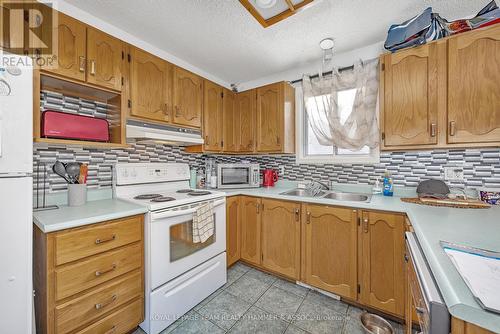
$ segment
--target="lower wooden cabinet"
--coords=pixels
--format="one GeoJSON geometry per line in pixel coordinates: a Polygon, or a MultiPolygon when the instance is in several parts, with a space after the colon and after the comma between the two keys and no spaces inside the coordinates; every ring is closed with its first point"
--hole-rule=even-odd
{"type": "Polygon", "coordinates": [[[298,203],[267,199],[263,199],[262,204],[263,208],[262,213],[262,226],[261,228],[262,242],[261,246],[262,250],[262,266],[267,269],[295,280],[299,280],[300,268],[300,204],[298,203]]]}
{"type": "Polygon", "coordinates": [[[357,297],[357,265],[358,243],[357,221],[358,213],[356,209],[332,207],[328,206],[303,204],[302,243],[302,281],[310,285],[355,301],[357,297]]]}
{"type": "Polygon", "coordinates": [[[241,237],[240,202],[240,197],[236,196],[228,197],[226,203],[226,243],[227,265],[228,267],[240,259],[241,255],[241,237]]]}
{"type": "Polygon", "coordinates": [[[46,234],[34,227],[34,280],[36,325],[37,333],[57,334],[62,333],[126,333],[137,327],[144,319],[144,267],[143,216],[141,215],[46,234]]]}
{"type": "Polygon", "coordinates": [[[405,296],[404,243],[404,227],[405,219],[403,215],[394,214],[371,211],[363,211],[359,231],[361,246],[361,252],[359,258],[359,270],[360,294],[359,299],[362,304],[402,317],[404,316],[405,296]]]}
{"type": "Polygon", "coordinates": [[[241,199],[241,254],[242,259],[254,264],[259,265],[261,264],[261,199],[259,198],[242,196],[241,199]]]}

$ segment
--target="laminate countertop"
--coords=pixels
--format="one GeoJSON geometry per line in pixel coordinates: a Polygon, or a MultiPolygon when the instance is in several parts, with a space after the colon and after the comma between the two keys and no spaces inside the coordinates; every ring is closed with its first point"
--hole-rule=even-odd
{"type": "MultiPolygon", "coordinates": [[[[288,183],[280,186],[278,182],[278,187],[263,188],[225,190],[227,196],[242,195],[320,204],[405,213],[410,220],[427,261],[451,315],[455,317],[482,327],[496,333],[500,333],[500,314],[498,314],[483,310],[475,300],[471,292],[440,245],[440,241],[446,241],[463,245],[500,252],[500,205],[489,209],[464,209],[441,207],[435,207],[405,203],[401,201],[399,197],[385,197],[381,195],[374,195],[369,203],[359,202],[341,201],[319,198],[309,198],[281,195],[280,193],[293,189],[295,185],[288,183]]],[[[337,191],[354,191],[347,185],[338,185],[333,188],[337,191]]],[[[402,196],[415,197],[414,190],[402,196]]],[[[365,191],[371,189],[365,186],[365,191]]]]}
{"type": "Polygon", "coordinates": [[[104,199],[100,200],[89,201],[83,206],[72,207],[65,205],[60,205],[58,209],[33,212],[33,219],[34,223],[43,233],[48,233],[70,228],[78,227],[110,220],[146,213],[148,210],[146,206],[142,206],[118,199],[104,199]]]}

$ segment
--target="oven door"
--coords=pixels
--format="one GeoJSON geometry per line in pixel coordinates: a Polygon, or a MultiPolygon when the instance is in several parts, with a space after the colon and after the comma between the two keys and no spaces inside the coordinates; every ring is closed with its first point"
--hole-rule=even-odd
{"type": "Polygon", "coordinates": [[[218,182],[217,187],[222,189],[226,188],[239,188],[252,187],[256,183],[255,178],[255,173],[252,172],[253,168],[249,165],[225,165],[223,164],[218,166],[218,182]]]}
{"type": "Polygon", "coordinates": [[[193,221],[193,216],[199,207],[208,202],[201,202],[188,205],[177,208],[173,208],[151,213],[150,230],[150,257],[151,291],[193,268],[201,264],[219,254],[225,251],[226,246],[225,209],[225,198],[214,200],[214,219],[215,227],[214,234],[204,242],[193,242],[193,235],[192,231],[193,221]]]}

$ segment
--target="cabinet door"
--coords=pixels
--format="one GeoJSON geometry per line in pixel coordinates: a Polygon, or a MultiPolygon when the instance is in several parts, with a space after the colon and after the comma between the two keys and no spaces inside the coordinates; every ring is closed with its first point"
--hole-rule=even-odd
{"type": "Polygon", "coordinates": [[[304,216],[302,225],[303,255],[302,280],[308,284],[355,301],[357,297],[357,259],[358,253],[357,219],[358,215],[357,210],[324,206],[304,204],[304,216]]]}
{"type": "Polygon", "coordinates": [[[253,152],[255,149],[255,139],[256,105],[256,90],[250,90],[244,92],[238,93],[236,97],[236,110],[239,120],[238,124],[239,144],[238,152],[253,152]]]}
{"type": "Polygon", "coordinates": [[[178,67],[175,67],[174,72],[174,114],[173,121],[175,124],[192,127],[201,127],[201,120],[203,100],[203,83],[202,78],[188,71],[178,67]]]}
{"type": "Polygon", "coordinates": [[[263,199],[262,204],[263,208],[262,215],[262,264],[265,268],[298,281],[300,272],[300,204],[296,203],[267,199],[263,199]]]}
{"type": "Polygon", "coordinates": [[[241,202],[241,258],[249,262],[256,264],[261,264],[261,202],[260,198],[248,197],[242,197],[241,202]]]}
{"type": "Polygon", "coordinates": [[[87,30],[87,61],[88,67],[87,76],[87,82],[111,89],[120,91],[121,89],[123,52],[123,45],[121,41],[98,30],[89,27],[87,30]]]}
{"type": "Polygon", "coordinates": [[[162,121],[166,122],[170,121],[171,101],[172,79],[172,65],[165,61],[137,48],[132,48],[131,61],[131,77],[130,79],[132,108],[130,112],[132,116],[149,120],[162,121]]]}
{"type": "Polygon", "coordinates": [[[43,69],[59,75],[62,75],[75,80],[85,81],[86,75],[86,28],[83,23],[59,12],[58,15],[58,22],[54,36],[58,36],[58,50],[57,65],[43,69]]]}
{"type": "Polygon", "coordinates": [[[236,111],[236,94],[228,89],[224,89],[223,94],[223,128],[222,132],[223,138],[223,143],[222,147],[224,152],[235,152],[238,150],[239,142],[239,119],[238,115],[236,111]]]}
{"type": "Polygon", "coordinates": [[[405,295],[404,297],[405,283],[404,260],[404,218],[402,215],[374,212],[363,212],[362,223],[360,227],[360,231],[362,246],[362,253],[360,257],[361,267],[361,302],[366,305],[400,316],[404,316],[405,295]]]}
{"type": "Polygon", "coordinates": [[[220,151],[222,142],[222,105],[223,101],[222,94],[222,87],[207,80],[204,81],[204,101],[203,106],[204,112],[203,117],[204,149],[207,151],[220,151]]]}
{"type": "Polygon", "coordinates": [[[227,264],[228,267],[240,259],[241,254],[240,241],[240,232],[241,228],[240,223],[240,198],[237,196],[227,197],[226,208],[226,235],[227,243],[226,241],[227,264]]]}
{"type": "Polygon", "coordinates": [[[448,59],[449,63],[448,70],[448,143],[479,143],[500,142],[500,25],[496,25],[489,28],[471,32],[448,39],[448,59]]]}
{"type": "Polygon", "coordinates": [[[256,149],[260,152],[265,152],[280,151],[282,147],[282,138],[281,138],[283,122],[283,90],[282,83],[275,83],[277,84],[268,85],[257,89],[257,144],[256,149]]]}
{"type": "MultiPolygon", "coordinates": [[[[391,147],[417,145],[437,144],[438,133],[438,84],[445,84],[446,78],[438,72],[438,63],[445,61],[445,45],[435,43],[401,51],[385,55],[384,88],[383,129],[384,147],[391,147]]],[[[445,62],[440,65],[444,68],[445,62]]]]}

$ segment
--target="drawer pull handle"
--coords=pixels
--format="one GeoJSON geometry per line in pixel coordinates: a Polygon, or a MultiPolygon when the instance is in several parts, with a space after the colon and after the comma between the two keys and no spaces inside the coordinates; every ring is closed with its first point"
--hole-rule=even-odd
{"type": "Polygon", "coordinates": [[[99,238],[95,240],[95,244],[97,245],[113,241],[116,239],[116,235],[114,233],[111,238],[105,239],[101,239],[99,238]]]}
{"type": "Polygon", "coordinates": [[[310,224],[311,222],[311,212],[307,212],[306,216],[307,218],[307,224],[310,224]]]}
{"type": "Polygon", "coordinates": [[[368,219],[364,219],[363,221],[364,225],[364,233],[368,233],[369,229],[368,223],[369,223],[368,219]]]}
{"type": "Polygon", "coordinates": [[[110,299],[109,301],[103,303],[99,303],[95,304],[95,309],[98,310],[99,310],[111,304],[115,301],[116,301],[117,297],[116,295],[113,295],[110,299]]]}
{"type": "Polygon", "coordinates": [[[101,271],[97,271],[95,272],[95,276],[98,277],[104,274],[114,271],[116,268],[116,264],[113,264],[111,268],[106,270],[101,271]]]}
{"type": "Polygon", "coordinates": [[[114,326],[116,325],[112,326],[109,330],[104,333],[104,334],[108,334],[115,333],[116,329],[116,326],[114,326]]]}

